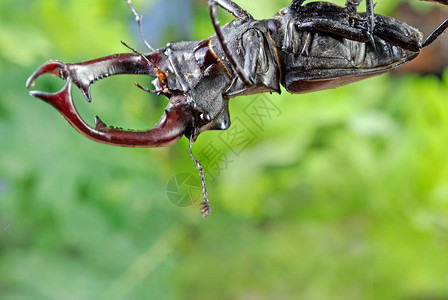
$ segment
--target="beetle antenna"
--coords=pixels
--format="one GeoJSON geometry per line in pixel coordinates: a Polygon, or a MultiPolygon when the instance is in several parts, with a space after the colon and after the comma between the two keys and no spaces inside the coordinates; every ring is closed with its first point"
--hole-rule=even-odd
{"type": "Polygon", "coordinates": [[[120,41],[123,45],[132,51],[136,54],[139,54],[148,64],[153,66],[155,68],[157,67],[142,53],[133,48],[123,41],[120,41]]]}
{"type": "Polygon", "coordinates": [[[140,35],[145,44],[151,52],[154,52],[154,50],[149,44],[145,38],[143,33],[142,22],[142,16],[139,14],[137,12],[131,2],[131,0],[125,0],[128,6],[134,15],[135,17],[135,21],[138,23],[140,35]]]}
{"type": "Polygon", "coordinates": [[[193,134],[192,133],[189,139],[189,150],[190,156],[194,163],[195,163],[196,167],[200,172],[199,174],[201,177],[202,185],[203,197],[203,201],[200,206],[201,212],[202,212],[202,216],[205,218],[209,216],[211,212],[210,204],[207,196],[207,192],[205,178],[203,168],[202,166],[192,153],[193,134]]]}
{"type": "MultiPolygon", "coordinates": [[[[122,44],[129,49],[135,53],[140,55],[148,64],[148,65],[152,65],[155,71],[159,74],[160,70],[156,67],[154,63],[147,58],[144,54],[138,51],[124,42],[125,41],[121,41],[122,44]]],[[[157,91],[153,91],[143,87],[139,84],[136,82],[133,83],[139,88],[149,93],[157,93],[157,91]]]]}
{"type": "Polygon", "coordinates": [[[134,85],[146,92],[153,94],[158,94],[158,92],[153,90],[151,90],[142,86],[137,82],[134,82],[134,85]]]}

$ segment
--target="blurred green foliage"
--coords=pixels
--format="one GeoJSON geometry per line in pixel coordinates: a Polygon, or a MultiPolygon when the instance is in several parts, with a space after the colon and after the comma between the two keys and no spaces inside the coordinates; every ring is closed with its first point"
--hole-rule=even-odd
{"type": "MultiPolygon", "coordinates": [[[[203,133],[192,148],[200,160],[211,143],[229,158],[207,183],[214,213],[203,221],[196,204],[185,209],[175,206],[167,200],[166,185],[178,173],[198,174],[189,158],[186,139],[176,145],[160,149],[129,149],[97,144],[79,135],[48,105],[28,95],[24,85],[27,77],[41,64],[49,59],[77,62],[126,51],[119,40],[138,45],[130,13],[123,1],[1,0],[0,8],[0,299],[423,299],[448,299],[448,72],[441,78],[410,75],[398,77],[384,75],[334,90],[303,95],[287,94],[236,98],[231,101],[232,121],[248,125],[254,140],[237,155],[231,151],[239,145],[221,143],[219,132],[203,133]],[[249,104],[261,99],[273,102],[279,110],[259,128],[246,112],[249,104]]],[[[165,100],[149,96],[133,86],[134,79],[149,87],[150,79],[129,76],[105,79],[93,85],[93,103],[86,104],[79,92],[75,93],[78,107],[88,121],[98,113],[106,123],[124,127],[145,129],[152,126],[164,110],[165,100]]],[[[268,18],[289,2],[266,0],[255,1],[239,0],[256,18],[268,18]]],[[[194,2],[196,39],[207,37],[212,31],[205,1],[194,2]]],[[[35,88],[56,91],[63,81],[49,77],[40,79],[35,88]]],[[[379,13],[389,13],[396,1],[381,1],[377,7],[379,13]]],[[[137,9],[150,8],[151,1],[133,1],[137,9]]],[[[231,17],[220,14],[222,24],[231,17]]],[[[203,165],[211,173],[212,165],[203,165]]]]}

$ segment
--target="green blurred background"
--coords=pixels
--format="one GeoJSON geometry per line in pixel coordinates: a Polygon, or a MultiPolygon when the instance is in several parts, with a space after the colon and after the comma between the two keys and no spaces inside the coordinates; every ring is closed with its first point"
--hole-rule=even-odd
{"type": "MultiPolygon", "coordinates": [[[[28,95],[25,85],[26,78],[40,65],[50,59],[78,62],[128,50],[119,43],[123,40],[143,51],[132,16],[124,1],[87,0],[1,0],[0,8],[0,299],[448,299],[448,71],[439,78],[433,75],[384,75],[334,90],[302,95],[263,95],[231,99],[231,115],[234,127],[247,129],[242,141],[220,132],[208,132],[201,135],[192,148],[207,171],[208,186],[213,212],[207,220],[201,218],[197,204],[181,207],[198,198],[199,177],[189,156],[186,138],[174,146],[158,149],[130,149],[97,144],[76,133],[52,107],[28,95]],[[185,175],[194,185],[176,186],[185,175]],[[216,154],[212,161],[210,149],[216,154]]],[[[120,76],[94,83],[92,90],[93,102],[88,105],[75,90],[76,104],[85,119],[92,121],[96,113],[108,124],[127,128],[144,129],[153,126],[163,112],[166,100],[149,95],[133,86],[134,81],[150,87],[150,78],[120,76]]],[[[163,37],[152,46],[161,47],[169,40],[205,38],[213,32],[205,1],[186,2],[192,11],[176,9],[178,3],[171,16],[158,11],[159,21],[144,20],[163,37]],[[191,27],[190,36],[179,36],[180,28],[174,21],[184,18],[191,27]]],[[[258,18],[269,18],[289,1],[239,0],[239,4],[258,18]]],[[[61,80],[48,76],[38,80],[36,89],[55,92],[64,84],[61,80]]],[[[134,4],[141,13],[150,14],[162,2],[135,0],[134,4]]],[[[377,7],[377,13],[390,14],[397,2],[382,0],[377,7]]],[[[227,14],[220,14],[221,24],[231,19],[227,14]]],[[[424,2],[422,10],[435,5],[424,2]]]]}

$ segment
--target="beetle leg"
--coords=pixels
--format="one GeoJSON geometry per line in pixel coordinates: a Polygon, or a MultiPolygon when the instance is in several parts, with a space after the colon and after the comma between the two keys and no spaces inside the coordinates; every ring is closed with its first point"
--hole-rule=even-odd
{"type": "Polygon", "coordinates": [[[137,22],[139,29],[140,35],[143,41],[149,50],[153,52],[154,50],[150,45],[145,38],[143,33],[142,22],[142,16],[139,14],[137,12],[131,2],[131,0],[125,0],[125,1],[133,14],[134,14],[135,18],[136,23],[137,22]]]}
{"type": "MultiPolygon", "coordinates": [[[[79,87],[86,99],[90,102],[90,84],[96,80],[110,75],[121,74],[146,74],[152,76],[158,76],[153,68],[148,68],[147,63],[137,54],[118,54],[79,64],[66,64],[55,61],[48,62],[42,66],[31,75],[26,84],[27,88],[32,86],[36,78],[44,74],[51,74],[58,76],[67,81],[65,85],[58,93],[48,93],[37,91],[31,91],[30,95],[45,101],[57,109],[76,130],[85,136],[95,141],[111,145],[135,147],[156,147],[169,145],[178,141],[191,126],[193,116],[185,94],[179,94],[171,95],[169,102],[164,114],[154,129],[146,131],[127,131],[106,126],[99,118],[95,116],[95,127],[91,127],[81,118],[74,105],[71,93],[71,84],[73,83],[79,87]]],[[[150,60],[157,58],[151,55],[150,60]]]]}
{"type": "Polygon", "coordinates": [[[429,45],[437,39],[437,37],[441,35],[448,27],[448,18],[447,18],[435,29],[433,30],[425,40],[423,43],[422,47],[425,47],[429,45]]]}
{"type": "MultiPolygon", "coordinates": [[[[295,24],[298,30],[313,32],[320,32],[332,34],[345,38],[364,43],[370,42],[373,48],[376,49],[375,37],[377,37],[387,41],[393,45],[412,52],[418,52],[422,49],[421,33],[417,30],[407,27],[403,27],[401,23],[390,18],[379,15],[377,15],[375,19],[375,26],[373,30],[373,35],[369,35],[366,29],[360,24],[355,24],[355,26],[351,26],[342,24],[335,26],[334,22],[327,19],[312,17],[314,18],[309,18],[295,24]]],[[[432,33],[428,37],[424,44],[427,45],[436,39],[448,26],[445,21],[432,33]]]]}
{"type": "Polygon", "coordinates": [[[252,20],[254,19],[249,13],[234,2],[230,0],[215,0],[215,3],[220,6],[227,11],[232,14],[235,18],[247,20],[252,20]]]}
{"type": "Polygon", "coordinates": [[[356,13],[357,9],[360,4],[362,0],[347,0],[346,5],[345,4],[346,10],[350,13],[348,14],[352,14],[356,13]]]}
{"type": "Polygon", "coordinates": [[[215,32],[218,38],[218,40],[229,62],[234,70],[240,78],[241,80],[246,86],[253,85],[253,81],[250,79],[249,75],[245,72],[229,50],[220,27],[220,24],[217,18],[216,8],[215,4],[215,0],[209,0],[208,2],[210,11],[210,15],[215,32]]]}
{"type": "MultiPolygon", "coordinates": [[[[375,48],[375,44],[373,36],[375,24],[375,17],[374,10],[375,4],[373,4],[372,0],[366,0],[366,16],[365,25],[363,26],[366,31],[370,44],[375,48]]],[[[357,11],[357,9],[360,4],[362,0],[347,0],[345,7],[350,16],[351,15],[355,14],[357,11]]]]}
{"type": "MultiPolygon", "coordinates": [[[[375,21],[374,8],[376,4],[373,4],[373,0],[366,0],[366,18],[365,22],[366,22],[365,26],[368,33],[371,37],[373,35],[373,31],[375,26],[375,21]]],[[[348,13],[352,15],[356,13],[359,6],[362,1],[363,0],[347,0],[345,6],[348,13]]]]}
{"type": "Polygon", "coordinates": [[[289,6],[293,11],[298,11],[300,10],[300,6],[302,6],[302,5],[305,0],[293,0],[289,6]]]}
{"type": "Polygon", "coordinates": [[[373,34],[375,26],[375,21],[374,6],[375,6],[372,1],[373,0],[366,0],[366,21],[367,34],[369,38],[369,40],[372,46],[376,49],[376,46],[374,41],[373,34]]]}
{"type": "Polygon", "coordinates": [[[305,20],[295,24],[296,28],[300,30],[312,32],[320,32],[333,34],[341,37],[350,39],[355,41],[364,42],[370,41],[364,29],[358,28],[351,26],[339,24],[338,26],[335,26],[334,22],[328,19],[324,19],[312,18],[314,19],[305,20]]]}

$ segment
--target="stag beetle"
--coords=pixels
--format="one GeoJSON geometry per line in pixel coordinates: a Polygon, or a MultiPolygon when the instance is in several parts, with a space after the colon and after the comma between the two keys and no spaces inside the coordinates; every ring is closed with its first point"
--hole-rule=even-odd
{"type": "MultiPolygon", "coordinates": [[[[215,33],[204,40],[169,43],[163,48],[155,50],[148,45],[150,53],[143,54],[126,45],[133,53],[116,54],[77,64],[69,64],[56,61],[49,61],[36,70],[26,82],[26,88],[31,87],[37,77],[49,73],[66,80],[65,86],[57,94],[30,90],[30,95],[46,101],[58,110],[77,131],[95,141],[112,145],[134,147],[159,147],[176,143],[184,134],[189,140],[189,152],[201,175],[204,199],[200,206],[204,218],[211,214],[202,166],[192,154],[191,146],[201,132],[209,130],[225,130],[230,126],[229,99],[233,97],[268,92],[280,93],[280,83],[290,92],[299,94],[334,88],[387,72],[414,59],[423,48],[431,44],[448,26],[448,18],[424,40],[422,34],[416,29],[391,17],[375,14],[372,0],[366,0],[366,13],[356,12],[362,0],[347,0],[345,7],[326,2],[314,2],[303,4],[304,0],[293,0],[289,6],[282,9],[270,19],[256,20],[246,11],[231,0],[208,0],[210,15],[215,33]],[[78,87],[87,101],[91,101],[90,84],[97,80],[116,74],[141,74],[153,77],[154,91],[135,84],[147,92],[163,95],[169,100],[163,115],[155,128],[147,131],[128,131],[107,126],[99,117],[95,117],[95,126],[91,127],[79,115],[73,103],[71,92],[72,83],[78,87]],[[236,18],[221,28],[216,15],[216,3],[236,18]]],[[[142,36],[141,18],[135,10],[130,1],[126,0],[139,25],[142,36]]]]}

